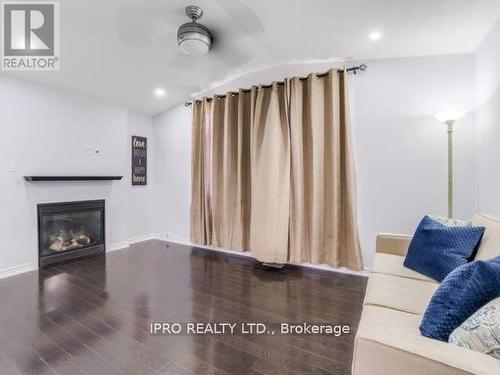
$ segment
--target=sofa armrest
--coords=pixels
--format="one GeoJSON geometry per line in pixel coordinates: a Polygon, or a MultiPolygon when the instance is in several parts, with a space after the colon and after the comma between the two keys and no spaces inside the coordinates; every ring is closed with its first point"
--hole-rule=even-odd
{"type": "Polygon", "coordinates": [[[398,234],[384,233],[378,233],[376,239],[376,253],[382,253],[401,256],[406,256],[407,251],[412,238],[411,235],[398,234]]]}
{"type": "Polygon", "coordinates": [[[454,345],[420,336],[419,332],[408,333],[401,329],[390,328],[380,325],[367,323],[362,321],[356,336],[352,368],[352,375],[398,375],[402,374],[409,375],[468,375],[472,374],[481,375],[496,375],[500,373],[500,364],[498,360],[489,355],[462,348],[454,345]]]}

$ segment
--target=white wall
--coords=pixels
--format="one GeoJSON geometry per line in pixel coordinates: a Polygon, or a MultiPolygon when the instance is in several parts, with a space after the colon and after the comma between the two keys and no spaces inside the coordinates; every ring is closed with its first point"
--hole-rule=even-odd
{"type": "MultiPolygon", "coordinates": [[[[369,266],[373,256],[376,233],[380,231],[400,233],[412,233],[423,215],[431,213],[447,216],[447,139],[446,126],[434,120],[430,113],[436,108],[453,105],[472,109],[474,99],[473,86],[473,55],[451,55],[444,56],[368,61],[369,67],[365,74],[353,79],[354,98],[353,121],[357,165],[359,204],[359,229],[365,256],[365,264],[369,266]]],[[[470,115],[455,123],[455,217],[469,218],[475,211],[474,154],[474,116],[470,115]]]]}
{"type": "MultiPolygon", "coordinates": [[[[356,162],[358,171],[360,232],[366,266],[370,266],[373,258],[375,235],[378,231],[412,232],[421,217],[428,212],[446,215],[447,199],[447,142],[445,126],[434,120],[430,114],[436,108],[449,105],[473,106],[473,57],[469,54],[448,56],[369,61],[366,74],[351,78],[351,91],[356,162]]],[[[156,231],[185,240],[189,238],[191,119],[191,109],[182,105],[154,117],[153,122],[156,157],[155,173],[159,214],[159,226],[156,231]]],[[[469,217],[475,212],[475,197],[472,115],[456,123],[456,217],[469,217]]]]}
{"type": "Polygon", "coordinates": [[[130,187],[130,137],[132,133],[152,137],[151,118],[114,105],[102,103],[84,96],[50,88],[18,79],[0,75],[0,139],[2,144],[0,148],[0,272],[13,267],[37,266],[36,217],[36,203],[105,198],[106,202],[108,248],[125,243],[129,238],[151,233],[150,209],[152,200],[148,192],[153,188],[139,189],[130,187]],[[24,181],[23,175],[124,175],[123,181],[105,182],[28,183],[24,181]],[[100,151],[99,156],[89,156],[87,150],[89,146],[100,151]]]}
{"type": "Polygon", "coordinates": [[[500,19],[477,50],[475,56],[476,96],[477,100],[476,121],[477,130],[476,134],[477,164],[478,202],[479,211],[492,214],[500,218],[500,196],[498,187],[500,186],[500,71],[500,19]]]}
{"type": "Polygon", "coordinates": [[[154,174],[155,178],[155,217],[156,223],[155,232],[182,240],[188,240],[190,236],[190,210],[191,188],[191,109],[181,105],[153,117],[153,134],[155,154],[154,174]]]}

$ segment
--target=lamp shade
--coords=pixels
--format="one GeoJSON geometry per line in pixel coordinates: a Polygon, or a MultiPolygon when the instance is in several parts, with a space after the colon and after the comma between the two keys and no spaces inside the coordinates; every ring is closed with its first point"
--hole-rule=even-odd
{"type": "Polygon", "coordinates": [[[465,109],[458,108],[452,107],[448,107],[446,108],[442,108],[437,110],[433,112],[433,115],[438,121],[443,122],[455,121],[463,117],[467,112],[465,109]]]}

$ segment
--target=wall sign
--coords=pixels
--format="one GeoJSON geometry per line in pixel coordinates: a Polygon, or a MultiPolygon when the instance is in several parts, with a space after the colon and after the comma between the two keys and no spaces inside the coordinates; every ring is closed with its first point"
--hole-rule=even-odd
{"type": "Polygon", "coordinates": [[[138,136],[132,136],[132,185],[147,185],[147,138],[138,136]]]}

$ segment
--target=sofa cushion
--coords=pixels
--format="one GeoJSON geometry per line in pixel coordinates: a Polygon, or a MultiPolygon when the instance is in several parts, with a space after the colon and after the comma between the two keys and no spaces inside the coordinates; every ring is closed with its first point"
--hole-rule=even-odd
{"type": "Polygon", "coordinates": [[[491,259],[500,256],[500,219],[488,215],[482,214],[478,214],[473,216],[472,221],[473,226],[481,226],[486,228],[485,232],[482,239],[476,255],[474,259],[485,260],[491,259]]]}
{"type": "Polygon", "coordinates": [[[485,229],[484,227],[468,227],[460,226],[452,227],[446,226],[432,219],[426,215],[421,221],[417,228],[409,247],[407,255],[404,262],[404,266],[418,272],[430,277],[440,282],[452,271],[456,268],[467,263],[472,256],[480,241],[485,229]]]}
{"type": "Polygon", "coordinates": [[[424,314],[420,327],[421,335],[443,341],[447,341],[451,333],[470,316],[482,306],[493,299],[500,296],[500,257],[487,261],[478,260],[464,265],[458,268],[448,275],[436,291],[431,300],[424,314]]]}
{"type": "Polygon", "coordinates": [[[384,253],[393,255],[404,256],[407,254],[408,248],[412,238],[412,236],[403,234],[381,233],[378,233],[376,239],[376,253],[384,253]]]}
{"type": "Polygon", "coordinates": [[[380,306],[415,314],[423,314],[434,292],[439,287],[436,283],[384,274],[378,273],[372,273],[369,278],[364,303],[368,305],[380,306]]]}
{"type": "Polygon", "coordinates": [[[412,279],[428,281],[428,282],[437,283],[429,277],[407,268],[403,266],[404,257],[400,256],[382,253],[377,253],[374,258],[372,270],[373,272],[408,278],[412,279]]]}

